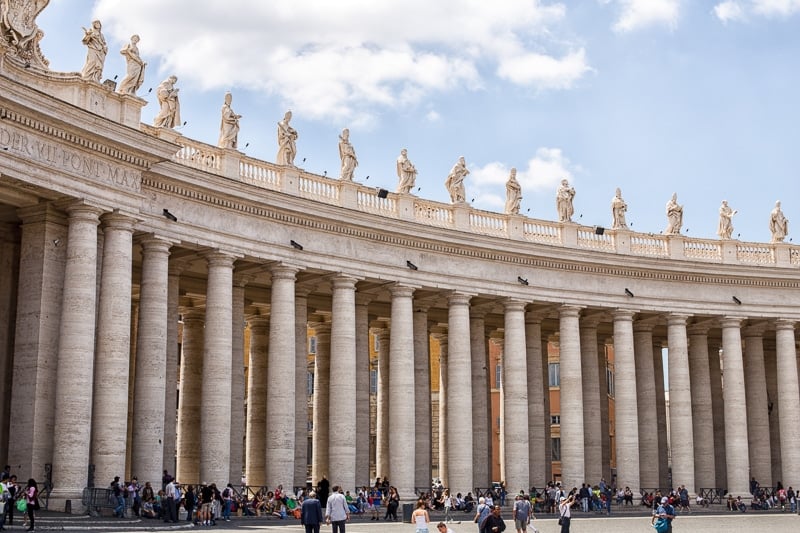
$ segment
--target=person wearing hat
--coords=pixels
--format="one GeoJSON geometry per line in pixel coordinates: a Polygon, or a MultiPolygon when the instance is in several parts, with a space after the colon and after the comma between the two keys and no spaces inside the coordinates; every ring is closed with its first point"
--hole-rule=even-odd
{"type": "Polygon", "coordinates": [[[571,515],[571,508],[575,501],[575,497],[574,492],[571,492],[568,497],[561,496],[559,500],[559,523],[561,526],[561,533],[569,533],[570,529],[571,515]]]}
{"type": "Polygon", "coordinates": [[[669,503],[669,499],[666,497],[662,497],[659,505],[653,517],[652,522],[654,524],[660,519],[666,520],[666,533],[672,533],[672,521],[675,517],[675,511],[673,506],[669,503]]]}

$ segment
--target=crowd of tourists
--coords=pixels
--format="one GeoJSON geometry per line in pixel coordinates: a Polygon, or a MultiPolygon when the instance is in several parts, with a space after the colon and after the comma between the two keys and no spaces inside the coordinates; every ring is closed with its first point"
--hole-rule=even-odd
{"type": "Polygon", "coordinates": [[[13,526],[15,514],[19,515],[16,520],[21,521],[26,531],[35,531],[35,511],[40,510],[38,483],[33,479],[28,479],[27,483],[21,485],[17,480],[17,476],[11,473],[10,465],[6,465],[0,476],[0,530],[6,529],[6,525],[13,526]]]}

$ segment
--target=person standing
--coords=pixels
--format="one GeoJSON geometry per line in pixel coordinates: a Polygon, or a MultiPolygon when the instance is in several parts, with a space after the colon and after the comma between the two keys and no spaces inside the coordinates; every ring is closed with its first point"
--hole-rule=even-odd
{"type": "Polygon", "coordinates": [[[559,501],[559,510],[561,529],[560,528],[561,533],[569,533],[570,529],[571,515],[571,508],[576,499],[573,492],[567,497],[562,496],[559,501]]]}
{"type": "Polygon", "coordinates": [[[345,525],[350,517],[350,511],[342,490],[338,485],[332,487],[332,493],[328,499],[326,507],[326,522],[332,525],[332,533],[345,533],[345,525]]]}
{"type": "Polygon", "coordinates": [[[323,520],[323,514],[322,507],[319,500],[316,497],[316,493],[312,490],[303,502],[301,508],[301,525],[303,525],[305,529],[305,533],[319,533],[321,524],[323,520]]]}
{"type": "Polygon", "coordinates": [[[416,529],[415,533],[428,533],[428,528],[430,521],[430,517],[426,507],[425,500],[421,499],[417,503],[417,507],[413,512],[411,518],[411,523],[415,524],[416,529]]]}
{"type": "Polygon", "coordinates": [[[485,533],[500,533],[504,531],[506,527],[505,523],[501,516],[501,505],[494,505],[492,512],[484,519],[483,529],[485,533]]]}
{"type": "Polygon", "coordinates": [[[527,526],[530,522],[532,511],[531,504],[529,498],[523,493],[516,497],[512,510],[512,516],[514,520],[517,533],[521,533],[527,531],[527,526]]]}
{"type": "Polygon", "coordinates": [[[177,483],[173,478],[166,486],[165,494],[166,498],[166,510],[164,522],[177,523],[178,520],[177,515],[177,503],[180,499],[178,495],[177,483]]]}
{"type": "Polygon", "coordinates": [[[317,493],[322,507],[327,507],[327,500],[330,493],[330,486],[329,482],[324,474],[322,478],[318,483],[317,493]]]}
{"type": "Polygon", "coordinates": [[[27,531],[34,531],[35,525],[35,517],[34,512],[38,507],[38,490],[36,481],[32,478],[29,478],[24,494],[27,505],[28,524],[29,524],[27,531]]]}
{"type": "Polygon", "coordinates": [[[114,479],[110,485],[116,506],[114,510],[114,515],[120,518],[124,518],[125,514],[125,501],[121,484],[119,476],[115,476],[114,479]]]}

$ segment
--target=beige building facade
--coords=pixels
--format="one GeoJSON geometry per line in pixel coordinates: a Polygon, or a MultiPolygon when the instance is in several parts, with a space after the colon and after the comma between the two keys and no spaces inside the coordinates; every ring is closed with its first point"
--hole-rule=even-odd
{"type": "Polygon", "coordinates": [[[86,485],[104,486],[117,475],[158,483],[165,468],[183,483],[228,482],[290,487],[323,477],[350,489],[387,476],[405,500],[437,474],[454,493],[490,486],[492,474],[491,431],[498,431],[500,474],[510,490],[540,486],[552,478],[549,342],[559,345],[558,466],[562,483],[572,486],[610,476],[613,454],[617,485],[638,489],[683,484],[693,491],[714,486],[745,495],[751,475],[765,485],[800,486],[800,423],[796,323],[800,318],[800,247],[782,243],[765,244],[641,234],[618,228],[598,235],[591,227],[474,210],[465,204],[445,205],[402,193],[379,196],[374,188],[315,175],[188,139],[172,130],[140,124],[143,100],[75,75],[54,73],[3,55],[0,72],[0,454],[21,478],[48,480],[54,502],[77,501],[86,485]],[[606,345],[614,348],[614,423],[609,422],[606,345]],[[370,339],[378,338],[374,382],[377,414],[370,416],[370,339]],[[501,376],[489,375],[489,342],[502,348],[501,376]],[[308,411],[309,329],[313,332],[313,400],[308,411]],[[490,395],[495,383],[501,386],[497,426],[491,418],[490,395]],[[663,379],[667,370],[671,405],[665,410],[663,379]],[[661,362],[661,348],[668,348],[668,369],[661,362]]]}

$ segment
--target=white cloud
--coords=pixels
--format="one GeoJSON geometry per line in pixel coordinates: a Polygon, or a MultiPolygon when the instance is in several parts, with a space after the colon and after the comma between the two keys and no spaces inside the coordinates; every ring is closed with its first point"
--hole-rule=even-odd
{"type": "MultiPolygon", "coordinates": [[[[561,149],[542,147],[537,149],[535,155],[526,162],[526,167],[517,167],[517,180],[521,183],[523,196],[527,193],[539,192],[552,190],[554,195],[560,181],[566,178],[573,184],[573,174],[581,171],[580,167],[574,164],[563,154],[561,149]]],[[[475,205],[482,208],[498,210],[502,211],[505,203],[505,185],[510,173],[510,168],[501,162],[492,162],[482,167],[470,167],[469,184],[470,195],[476,198],[475,205]]]]}
{"type": "Polygon", "coordinates": [[[740,3],[735,0],[727,0],[718,4],[713,9],[716,16],[724,23],[731,21],[743,20],[745,17],[744,11],[740,3]]]}
{"type": "Polygon", "coordinates": [[[768,16],[787,17],[800,12],[800,0],[752,0],[753,7],[753,11],[757,14],[768,16]]]}
{"type": "Polygon", "coordinates": [[[509,0],[495,4],[479,0],[389,0],[367,3],[360,0],[293,0],[289,2],[256,2],[237,0],[215,3],[192,0],[136,0],[98,0],[94,14],[103,21],[107,37],[124,43],[133,32],[141,35],[140,51],[153,67],[147,77],[160,78],[175,72],[184,86],[193,85],[203,90],[241,88],[260,90],[281,97],[287,106],[302,109],[305,116],[334,120],[368,121],[384,109],[418,104],[427,96],[458,90],[480,90],[493,71],[509,83],[541,89],[569,89],[589,69],[584,50],[554,33],[567,11],[561,3],[544,5],[536,0],[509,0]]]}
{"type": "Polygon", "coordinates": [[[680,12],[681,0],[615,0],[620,5],[622,11],[620,16],[613,26],[614,31],[624,33],[638,30],[648,27],[660,25],[665,25],[671,29],[676,28],[680,12]]]}

